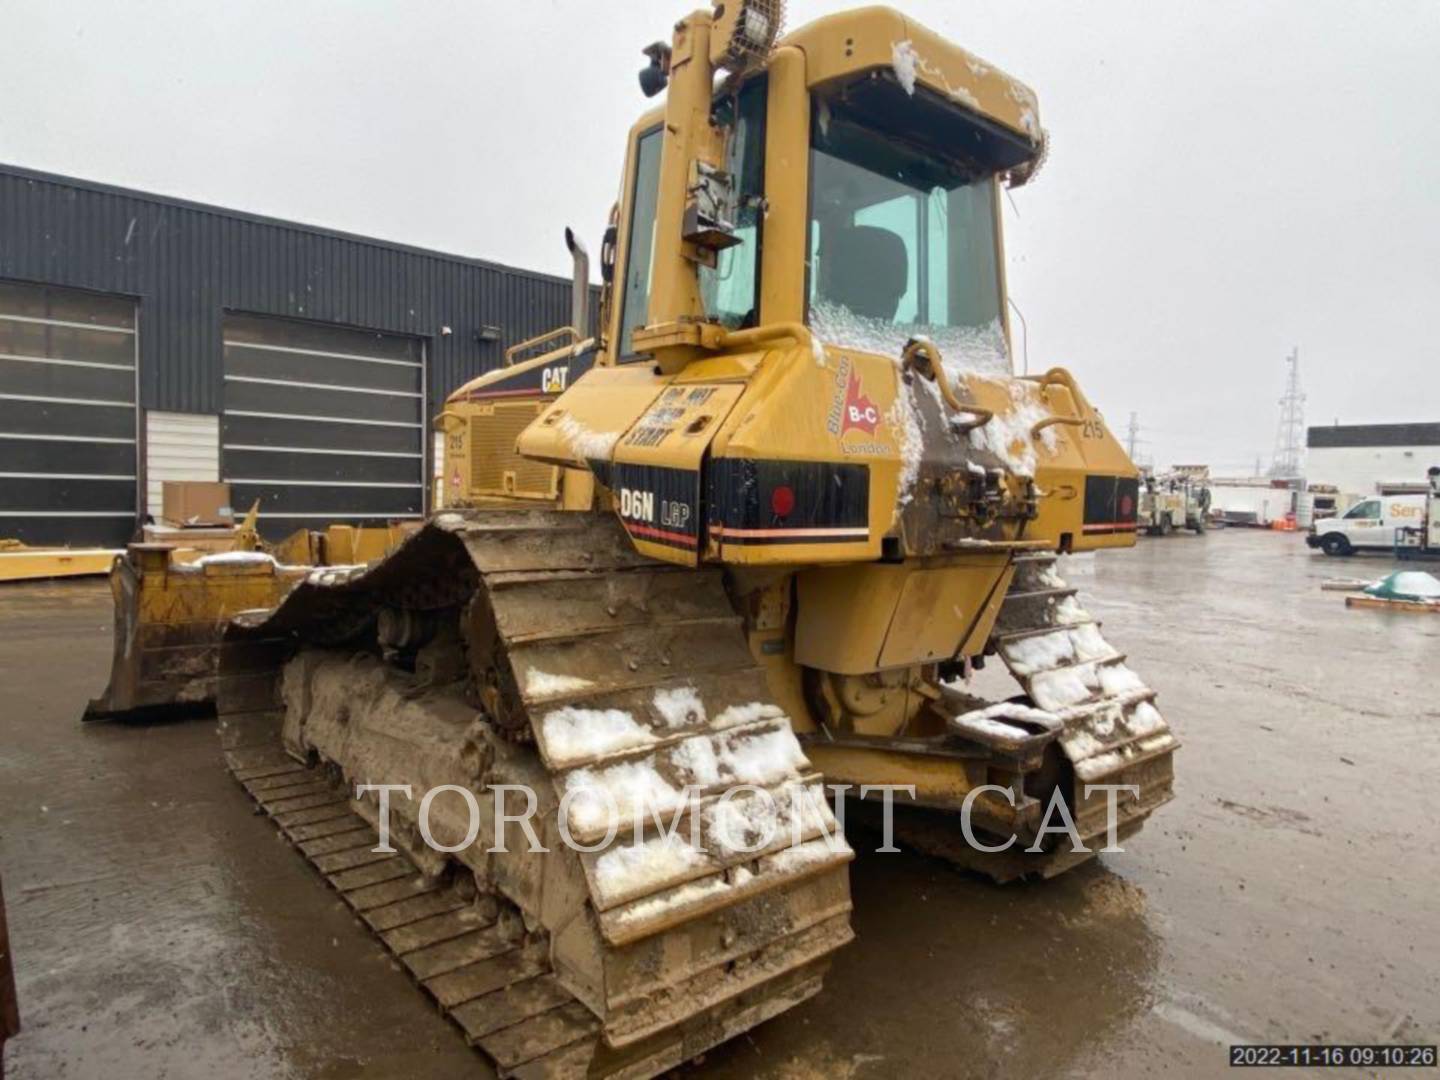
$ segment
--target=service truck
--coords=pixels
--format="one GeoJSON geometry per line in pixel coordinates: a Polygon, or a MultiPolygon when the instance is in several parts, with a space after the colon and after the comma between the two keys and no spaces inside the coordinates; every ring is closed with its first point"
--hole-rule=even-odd
{"type": "Polygon", "coordinates": [[[1210,491],[1200,480],[1190,475],[1177,473],[1161,476],[1146,473],[1142,478],[1139,498],[1138,527],[1149,535],[1168,535],[1181,528],[1188,528],[1198,533],[1204,533],[1211,501],[1210,491]]]}
{"type": "Polygon", "coordinates": [[[1349,508],[1342,516],[1313,521],[1305,541],[1312,548],[1318,548],[1330,556],[1346,556],[1361,550],[1385,550],[1404,555],[1419,554],[1440,556],[1440,465],[1428,470],[1429,485],[1426,493],[1367,497],[1349,508]]]}

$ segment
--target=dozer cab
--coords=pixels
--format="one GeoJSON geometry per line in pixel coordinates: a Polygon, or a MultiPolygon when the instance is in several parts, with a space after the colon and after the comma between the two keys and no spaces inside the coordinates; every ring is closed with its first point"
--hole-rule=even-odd
{"type": "Polygon", "coordinates": [[[501,1071],[521,1075],[652,1076],[817,992],[831,953],[850,939],[846,845],[820,784],[904,787],[894,811],[900,840],[971,863],[961,810],[988,847],[983,866],[998,878],[1058,872],[1087,856],[1041,831],[1047,807],[1059,803],[1093,851],[1106,833],[1109,796],[1092,785],[1120,785],[1117,831],[1124,838],[1170,796],[1174,739],[1147,689],[1057,573],[1057,556],[1135,543],[1138,472],[1066,370],[1017,378],[1011,366],[1001,231],[1002,190],[1031,180],[1046,152],[1035,95],[1021,83],[890,9],[870,8],[823,18],[781,38],[778,3],[730,0],[682,18],[669,42],[649,46],[641,87],[665,101],[631,128],[619,202],[599,253],[604,298],[592,332],[587,255],[577,239],[573,324],[453,393],[436,423],[445,435],[445,507],[382,561],[297,585],[274,613],[241,615],[228,628],[218,695],[228,762],[247,789],[501,1071]],[[529,789],[545,853],[502,841],[515,787],[529,789]],[[439,785],[507,795],[466,831],[459,798],[416,804],[439,785]],[[393,852],[376,851],[377,794],[353,797],[358,782],[412,785],[416,799],[392,798],[385,811],[393,852]],[[1018,684],[1006,701],[975,697],[966,676],[996,656],[1018,684]],[[654,810],[693,826],[686,841],[658,826],[654,810]]]}

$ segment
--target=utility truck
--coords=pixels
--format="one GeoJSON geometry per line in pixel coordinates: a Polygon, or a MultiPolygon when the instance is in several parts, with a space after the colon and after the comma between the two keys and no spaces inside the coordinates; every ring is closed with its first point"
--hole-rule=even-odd
{"type": "Polygon", "coordinates": [[[1199,534],[1206,531],[1206,520],[1211,500],[1210,491],[1201,481],[1185,472],[1157,476],[1149,473],[1142,476],[1138,514],[1139,528],[1150,535],[1168,535],[1177,529],[1188,528],[1199,534]]]}
{"type": "Polygon", "coordinates": [[[1329,556],[1346,556],[1361,550],[1384,550],[1403,555],[1415,554],[1440,556],[1440,466],[1428,469],[1429,490],[1424,493],[1368,497],[1355,504],[1341,516],[1313,522],[1306,540],[1309,547],[1318,548],[1329,556]]]}

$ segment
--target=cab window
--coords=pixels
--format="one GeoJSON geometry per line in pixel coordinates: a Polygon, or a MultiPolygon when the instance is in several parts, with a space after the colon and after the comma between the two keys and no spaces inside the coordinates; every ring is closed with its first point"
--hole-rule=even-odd
{"type": "Polygon", "coordinates": [[[732,330],[758,325],[759,289],[759,250],[763,240],[764,142],[767,80],[762,76],[751,79],[734,97],[717,102],[717,110],[730,125],[725,169],[733,177],[735,200],[727,215],[740,242],[719,252],[715,268],[702,267],[698,276],[706,315],[732,330]]]}
{"type": "Polygon", "coordinates": [[[1381,517],[1381,503],[1377,500],[1368,500],[1355,505],[1344,515],[1346,519],[1377,519],[1381,517]]]}
{"type": "Polygon", "coordinates": [[[633,332],[647,323],[654,244],[654,236],[663,127],[657,127],[641,136],[637,144],[631,219],[627,241],[621,324],[617,355],[620,359],[633,358],[633,332]]]}
{"type": "Polygon", "coordinates": [[[995,225],[997,190],[993,170],[973,163],[938,159],[928,147],[897,138],[839,99],[816,98],[811,135],[808,303],[810,326],[827,341],[898,354],[910,337],[927,335],[942,348],[966,349],[968,361],[1008,374],[1010,365],[1004,355],[1002,305],[995,225]]]}

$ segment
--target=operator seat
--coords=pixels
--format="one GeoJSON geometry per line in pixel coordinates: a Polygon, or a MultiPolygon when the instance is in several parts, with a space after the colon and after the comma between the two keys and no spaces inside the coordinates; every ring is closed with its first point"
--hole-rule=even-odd
{"type": "Polygon", "coordinates": [[[825,269],[825,280],[820,290],[825,299],[843,305],[854,314],[887,322],[893,322],[900,300],[908,288],[908,255],[903,238],[888,229],[870,226],[850,226],[834,230],[826,239],[820,262],[825,269]]]}

